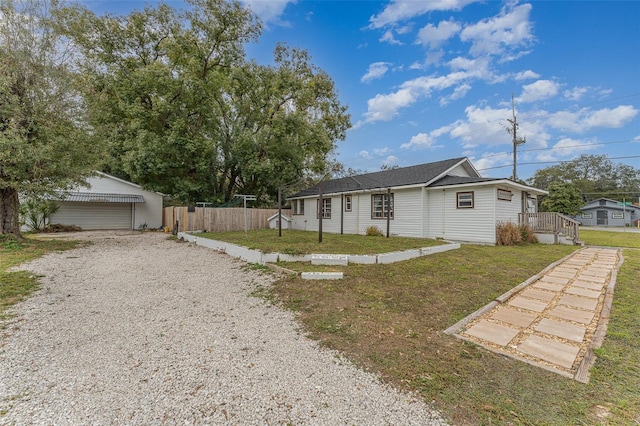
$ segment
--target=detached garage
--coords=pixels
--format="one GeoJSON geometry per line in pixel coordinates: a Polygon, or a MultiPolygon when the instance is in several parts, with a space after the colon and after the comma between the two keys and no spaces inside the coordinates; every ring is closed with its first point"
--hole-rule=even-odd
{"type": "Polygon", "coordinates": [[[162,194],[144,190],[140,186],[101,172],[96,172],[96,176],[88,179],[88,186],[79,187],[67,192],[61,193],[58,201],[59,209],[50,219],[50,224],[76,225],[85,230],[106,229],[138,229],[142,227],[157,228],[162,225],[162,194]]]}

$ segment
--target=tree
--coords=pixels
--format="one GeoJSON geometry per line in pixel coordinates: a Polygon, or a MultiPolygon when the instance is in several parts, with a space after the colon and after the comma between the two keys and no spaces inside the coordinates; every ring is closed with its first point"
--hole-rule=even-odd
{"type": "Polygon", "coordinates": [[[552,183],[549,189],[549,195],[544,198],[541,205],[543,211],[556,212],[571,216],[578,214],[584,202],[579,189],[573,183],[552,183]]]}
{"type": "Polygon", "coordinates": [[[573,183],[580,192],[586,202],[603,197],[621,200],[625,197],[640,196],[640,170],[624,164],[615,164],[604,155],[583,155],[573,160],[564,162],[557,165],[538,170],[529,181],[531,185],[548,191],[554,183],[563,182],[573,183]]]}
{"type": "Polygon", "coordinates": [[[306,51],[279,45],[275,49],[273,67],[245,61],[243,44],[256,39],[261,29],[258,20],[238,3],[219,0],[191,0],[189,10],[177,11],[164,4],[132,13],[127,17],[96,16],[84,8],[76,7],[66,11],[65,32],[82,47],[86,59],[82,67],[93,87],[93,93],[87,93],[92,125],[110,145],[110,172],[132,180],[150,189],[166,193],[183,202],[228,202],[235,193],[255,194],[264,204],[272,199],[280,186],[324,166],[338,139],[344,139],[350,120],[338,101],[331,79],[323,71],[312,65],[306,51]]]}
{"type": "Polygon", "coordinates": [[[61,189],[65,189],[83,181],[95,168],[101,148],[89,135],[82,112],[84,105],[77,89],[78,82],[69,65],[70,51],[66,50],[65,40],[55,31],[50,17],[53,9],[46,1],[34,0],[16,2],[4,0],[0,6],[0,234],[12,234],[17,237],[21,237],[19,222],[20,196],[37,197],[61,189]]]}

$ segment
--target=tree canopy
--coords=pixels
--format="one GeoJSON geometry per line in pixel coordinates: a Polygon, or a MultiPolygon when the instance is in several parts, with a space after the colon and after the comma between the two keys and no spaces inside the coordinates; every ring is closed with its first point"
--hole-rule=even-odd
{"type": "Polygon", "coordinates": [[[90,122],[96,134],[109,144],[108,172],[132,180],[149,189],[165,193],[183,202],[227,202],[237,193],[254,194],[264,203],[272,200],[279,186],[325,169],[337,141],[343,139],[350,124],[346,107],[340,104],[332,81],[326,73],[312,64],[307,51],[280,45],[275,48],[273,65],[261,65],[246,59],[243,44],[257,39],[262,27],[256,17],[238,3],[222,0],[189,0],[189,9],[178,11],[165,4],[133,12],[127,16],[97,16],[81,6],[66,9],[60,15],[63,31],[81,48],[83,55],[80,67],[88,83],[86,96],[90,122]]]}
{"type": "Polygon", "coordinates": [[[531,185],[544,190],[551,190],[554,184],[561,183],[571,183],[579,191],[584,203],[602,197],[618,200],[640,197],[640,171],[628,165],[614,163],[604,155],[583,155],[573,160],[564,162],[557,165],[538,170],[529,181],[531,185]]]}
{"type": "Polygon", "coordinates": [[[19,206],[19,195],[36,196],[69,187],[82,181],[94,170],[101,155],[101,146],[90,135],[84,116],[85,106],[79,90],[80,85],[71,67],[70,59],[73,53],[69,50],[64,38],[55,30],[50,19],[52,10],[45,1],[35,0],[23,1],[3,0],[0,6],[0,233],[20,236],[18,216],[19,206]]]}
{"type": "Polygon", "coordinates": [[[541,204],[542,210],[561,213],[570,216],[578,214],[584,203],[580,190],[572,183],[568,182],[557,182],[551,184],[549,190],[549,195],[544,198],[541,204]]]}

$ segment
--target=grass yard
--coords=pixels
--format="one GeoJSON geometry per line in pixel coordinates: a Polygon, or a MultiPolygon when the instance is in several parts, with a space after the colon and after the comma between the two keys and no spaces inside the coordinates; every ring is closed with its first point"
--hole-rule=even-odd
{"type": "Polygon", "coordinates": [[[22,300],[34,291],[38,289],[38,279],[30,273],[26,271],[19,271],[9,272],[8,269],[28,261],[39,257],[51,251],[58,251],[71,249],[77,246],[78,242],[72,241],[52,240],[38,239],[32,236],[27,236],[26,240],[20,241],[4,236],[0,236],[0,319],[4,317],[6,309],[12,305],[22,300]]]}
{"type": "Polygon", "coordinates": [[[640,233],[634,232],[619,232],[581,229],[579,232],[579,239],[589,245],[608,246],[615,247],[636,248],[640,248],[640,233]]]}
{"type": "Polygon", "coordinates": [[[374,254],[425,247],[443,244],[442,242],[431,239],[422,239],[402,237],[393,237],[387,238],[378,236],[346,235],[323,233],[323,243],[318,243],[318,232],[290,230],[282,230],[282,237],[278,237],[278,229],[251,230],[246,234],[241,231],[197,234],[198,236],[227,242],[259,250],[265,253],[275,252],[292,255],[302,255],[312,253],[345,254],[374,254]]]}
{"type": "MultiPolygon", "coordinates": [[[[297,312],[309,335],[331,348],[339,350],[355,363],[378,374],[397,387],[416,392],[437,408],[454,424],[546,424],[550,425],[611,424],[637,424],[640,419],[640,345],[636,335],[640,325],[640,251],[625,250],[625,264],[619,274],[608,336],[591,371],[592,381],[586,385],[499,355],[444,334],[443,330],[575,249],[569,246],[529,245],[517,247],[468,246],[457,250],[389,265],[354,265],[331,268],[344,271],[345,279],[341,281],[304,281],[296,278],[278,281],[266,296],[297,312]]],[[[296,265],[284,264],[294,270],[296,265]]]]}

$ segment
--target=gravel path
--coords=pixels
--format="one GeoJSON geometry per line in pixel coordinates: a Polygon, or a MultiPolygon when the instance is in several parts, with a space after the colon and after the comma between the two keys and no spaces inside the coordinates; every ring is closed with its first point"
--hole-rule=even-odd
{"type": "Polygon", "coordinates": [[[424,403],[381,384],[375,376],[359,370],[333,352],[325,350],[299,332],[292,314],[249,295],[259,285],[269,285],[271,277],[248,270],[243,263],[201,247],[166,240],[165,235],[154,233],[143,234],[94,232],[78,234],[93,241],[93,245],[61,253],[52,253],[22,267],[44,276],[42,290],[15,308],[16,316],[3,325],[0,353],[0,424],[104,425],[111,424],[161,425],[183,424],[301,425],[376,424],[415,425],[444,424],[443,420],[424,403]]]}

